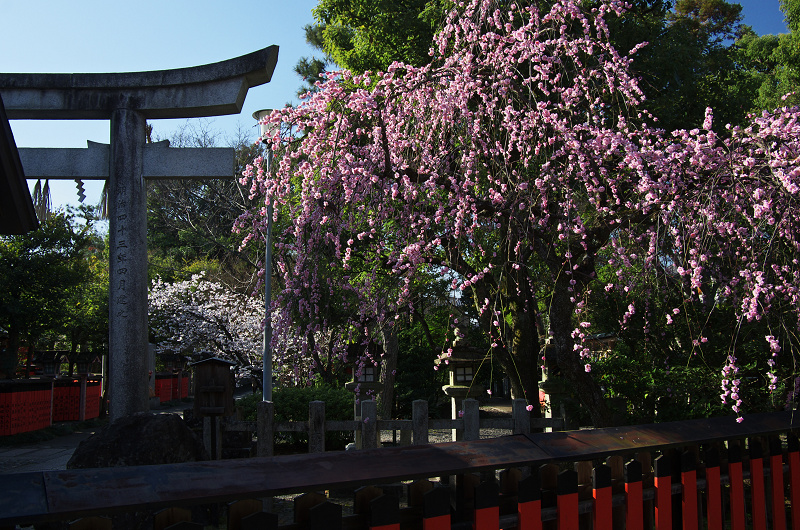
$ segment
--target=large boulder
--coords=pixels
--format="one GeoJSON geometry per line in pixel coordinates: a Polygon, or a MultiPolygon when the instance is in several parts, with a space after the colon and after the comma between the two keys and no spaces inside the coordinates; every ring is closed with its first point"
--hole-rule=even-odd
{"type": "Polygon", "coordinates": [[[201,441],[179,416],[174,414],[159,414],[142,413],[122,418],[104,427],[80,444],[67,464],[67,469],[167,464],[184,462],[208,460],[209,456],[201,441]]]}

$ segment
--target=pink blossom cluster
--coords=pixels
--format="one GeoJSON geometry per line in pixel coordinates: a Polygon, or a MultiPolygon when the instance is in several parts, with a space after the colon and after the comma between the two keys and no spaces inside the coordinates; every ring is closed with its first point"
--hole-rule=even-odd
{"type": "MultiPolygon", "coordinates": [[[[571,349],[589,372],[589,351],[584,344],[590,324],[581,312],[601,258],[617,268],[617,280],[605,288],[627,294],[648,275],[661,275],[680,285],[687,299],[704,300],[713,284],[716,298],[733,302],[747,321],[779,312],[797,324],[800,311],[800,230],[797,203],[800,186],[800,111],[788,107],[753,117],[748,126],[732,128],[723,136],[713,131],[713,112],[707,112],[702,129],[667,132],[652,126],[643,95],[629,69],[631,49],[626,57],[610,44],[606,19],[623,11],[623,2],[605,0],[588,9],[575,0],[559,0],[550,8],[489,0],[460,2],[433,43],[433,63],[421,68],[395,63],[384,73],[334,73],[301,106],[273,112],[266,121],[284,126],[281,134],[267,141],[278,157],[270,176],[256,163],[241,178],[255,196],[276,201],[275,220],[286,219],[290,225],[275,238],[282,287],[273,306],[280,309],[276,329],[299,337],[298,356],[343,355],[348,343],[366,343],[378,324],[415,304],[415,285],[437,276],[451,283],[454,295],[471,291],[493,350],[509,348],[513,327],[508,311],[537,313],[541,297],[563,285],[571,305],[571,349]]],[[[243,214],[235,229],[250,232],[245,241],[262,236],[265,210],[243,214]]],[[[638,308],[632,300],[623,319],[623,326],[650,308],[638,308]]],[[[670,324],[679,311],[665,317],[670,324]]]]}
{"type": "Polygon", "coordinates": [[[741,381],[738,375],[739,369],[736,365],[736,358],[733,356],[729,356],[727,362],[722,371],[722,379],[721,384],[723,392],[720,396],[723,404],[728,403],[729,398],[732,404],[731,408],[739,416],[738,420],[741,421],[741,412],[742,400],[739,394],[739,388],[741,381]]]}

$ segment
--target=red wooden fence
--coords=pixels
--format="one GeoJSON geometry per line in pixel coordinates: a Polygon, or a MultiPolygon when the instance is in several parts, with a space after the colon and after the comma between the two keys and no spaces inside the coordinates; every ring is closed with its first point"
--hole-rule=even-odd
{"type": "Polygon", "coordinates": [[[56,379],[53,384],[53,422],[59,422],[87,420],[99,417],[102,386],[100,380],[92,380],[86,381],[85,416],[81,419],[81,399],[82,383],[80,379],[56,379]]]}
{"type": "Polygon", "coordinates": [[[187,371],[181,374],[167,373],[159,373],[155,374],[154,389],[155,396],[159,397],[161,402],[165,402],[178,399],[187,398],[189,394],[189,376],[187,371]]]}
{"type": "MultiPolygon", "coordinates": [[[[264,528],[350,528],[442,530],[448,528],[500,529],[647,528],[775,529],[800,528],[800,443],[795,435],[800,419],[789,413],[750,415],[739,425],[733,417],[618,428],[508,436],[496,439],[344,452],[336,452],[152,466],[60,471],[0,476],[0,525],[31,524],[126,511],[140,511],[309,492],[295,499],[295,521],[282,521],[262,513],[252,516],[264,528]],[[352,509],[345,510],[318,492],[358,488],[352,509]]],[[[245,528],[245,517],[235,527],[245,528]]]]}
{"type": "Polygon", "coordinates": [[[84,417],[81,419],[81,379],[53,379],[9,381],[0,386],[0,436],[17,434],[45,428],[57,422],[86,420],[96,418],[100,416],[102,384],[99,380],[86,380],[86,392],[84,417]]]}
{"type": "Polygon", "coordinates": [[[13,381],[3,385],[0,389],[0,436],[16,434],[40,429],[51,425],[52,386],[50,381],[13,381]]]}

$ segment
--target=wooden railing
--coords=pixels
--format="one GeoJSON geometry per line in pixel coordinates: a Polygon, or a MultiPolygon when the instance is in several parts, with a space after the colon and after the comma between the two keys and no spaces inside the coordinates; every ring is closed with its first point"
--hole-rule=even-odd
{"type": "Polygon", "coordinates": [[[412,419],[377,420],[377,403],[373,400],[361,401],[361,420],[326,420],[324,401],[313,401],[309,403],[308,421],[275,422],[273,402],[259,402],[256,422],[227,420],[215,421],[211,418],[205,418],[203,434],[204,443],[210,455],[221,455],[221,431],[249,432],[257,437],[257,456],[273,456],[275,434],[281,432],[307,433],[309,442],[309,453],[325,452],[325,433],[333,431],[359,432],[360,441],[359,448],[369,449],[381,447],[381,431],[400,432],[400,445],[420,445],[429,444],[429,430],[456,430],[460,441],[479,440],[481,429],[505,429],[514,434],[525,434],[541,429],[563,430],[564,422],[562,418],[532,418],[526,407],[527,401],[520,399],[513,400],[511,415],[506,418],[480,418],[479,403],[476,399],[464,399],[462,417],[457,419],[430,419],[427,400],[415,400],[412,404],[412,419]]]}
{"type": "MultiPolygon", "coordinates": [[[[502,528],[705,528],[799,528],[800,518],[800,444],[794,434],[800,420],[789,412],[746,416],[741,424],[729,417],[629,427],[518,435],[493,439],[357,451],[322,453],[151,466],[55,471],[0,476],[0,527],[112,514],[125,511],[150,512],[160,509],[306,493],[296,501],[295,520],[284,528],[420,528],[433,530],[455,528],[497,529],[502,528]],[[347,515],[321,493],[366,486],[347,515]],[[407,492],[400,495],[381,493],[381,489],[407,492]]],[[[228,528],[277,528],[277,519],[257,509],[253,516],[228,520],[228,528]]]]}

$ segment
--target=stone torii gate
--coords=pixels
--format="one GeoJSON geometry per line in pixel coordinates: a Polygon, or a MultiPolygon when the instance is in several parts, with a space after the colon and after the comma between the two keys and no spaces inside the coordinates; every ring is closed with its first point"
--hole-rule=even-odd
{"type": "Polygon", "coordinates": [[[110,146],[91,142],[87,149],[19,149],[26,178],[109,179],[110,254],[109,273],[109,407],[111,421],[148,409],[147,360],[148,326],[147,313],[146,178],[231,178],[233,174],[233,149],[170,149],[166,143],[145,145],[145,126],[148,119],[204,117],[240,113],[249,88],[269,82],[277,62],[278,46],[270,47],[227,61],[196,67],[148,72],[93,74],[0,74],[0,91],[9,119],[93,119],[110,120],[110,146]]]}

